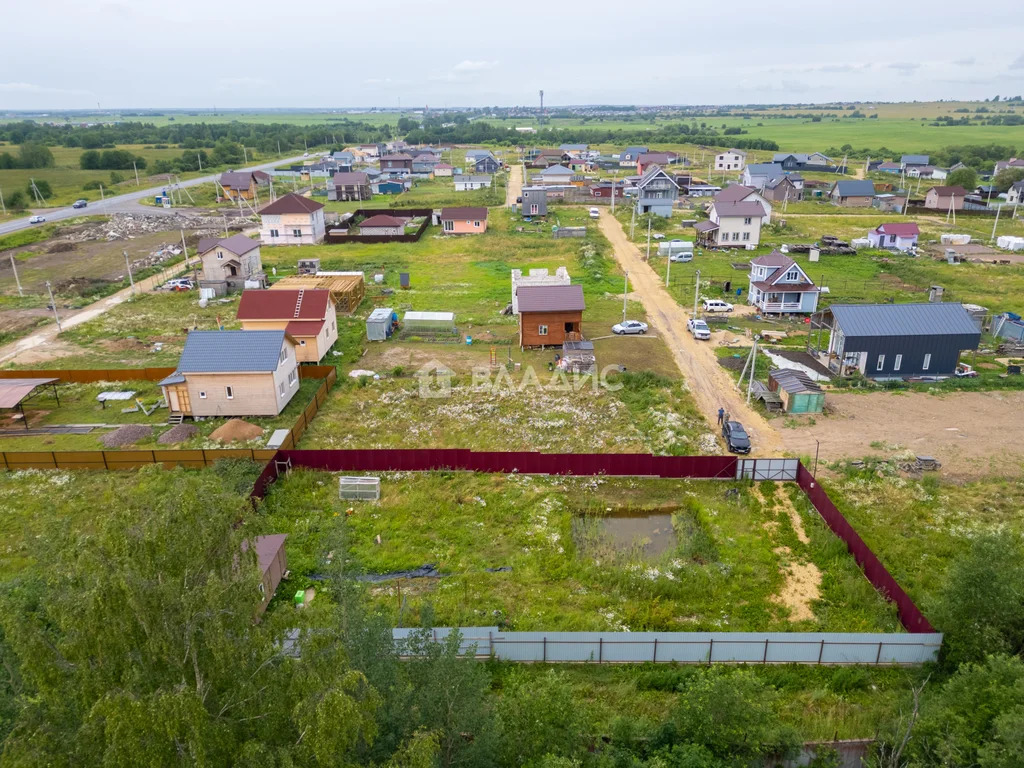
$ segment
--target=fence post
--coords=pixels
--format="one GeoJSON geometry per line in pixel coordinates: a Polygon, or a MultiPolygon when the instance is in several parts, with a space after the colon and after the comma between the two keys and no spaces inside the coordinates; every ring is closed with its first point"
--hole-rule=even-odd
{"type": "Polygon", "coordinates": [[[883,642],[879,640],[878,651],[876,658],[876,665],[879,665],[882,651],[883,642]]]}
{"type": "Polygon", "coordinates": [[[599,639],[599,664],[603,662],[603,635],[599,639]]]}
{"type": "Polygon", "coordinates": [[[655,636],[653,646],[653,655],[652,662],[657,663],[657,658],[658,640],[655,636]]]}
{"type": "Polygon", "coordinates": [[[546,664],[546,647],[547,641],[546,634],[543,638],[543,660],[546,664]]]}
{"type": "Polygon", "coordinates": [[[104,468],[105,470],[109,470],[109,468],[106,455],[106,451],[101,451],[101,455],[103,460],[104,468]]]}
{"type": "Polygon", "coordinates": [[[713,645],[714,641],[713,637],[709,639],[709,646],[708,665],[710,665],[712,661],[713,651],[713,645]]]}
{"type": "Polygon", "coordinates": [[[201,451],[204,467],[209,466],[209,464],[207,460],[206,453],[205,449],[201,449],[201,451]]]}
{"type": "Polygon", "coordinates": [[[820,646],[819,653],[818,662],[819,666],[822,662],[824,645],[825,641],[823,637],[820,642],[820,646]]]}
{"type": "Polygon", "coordinates": [[[765,644],[763,660],[763,664],[766,664],[767,660],[769,640],[767,636],[765,639],[765,644]]]}
{"type": "Polygon", "coordinates": [[[51,459],[53,463],[54,468],[57,469],[58,467],[58,463],[56,457],[56,453],[53,451],[51,451],[51,459]]]}

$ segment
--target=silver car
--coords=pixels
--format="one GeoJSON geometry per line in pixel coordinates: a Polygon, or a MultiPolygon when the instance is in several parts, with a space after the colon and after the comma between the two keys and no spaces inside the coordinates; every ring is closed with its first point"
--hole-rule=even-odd
{"type": "Polygon", "coordinates": [[[621,323],[616,324],[612,328],[613,333],[618,335],[637,334],[645,334],[648,329],[648,325],[643,322],[630,320],[626,320],[621,323]]]}

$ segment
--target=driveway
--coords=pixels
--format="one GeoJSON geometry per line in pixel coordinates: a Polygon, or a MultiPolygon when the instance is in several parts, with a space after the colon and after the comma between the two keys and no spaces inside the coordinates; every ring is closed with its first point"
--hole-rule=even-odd
{"type": "Polygon", "coordinates": [[[600,229],[610,242],[620,267],[628,272],[631,290],[642,302],[651,326],[665,341],[699,408],[711,424],[716,423],[718,407],[723,407],[734,419],[743,423],[751,437],[754,456],[781,456],[781,444],[778,434],[764,418],[746,404],[745,395],[739,392],[730,374],[718,364],[713,343],[696,341],[685,327],[689,316],[665,289],[662,280],[644,260],[639,248],[629,241],[621,225],[608,211],[602,209],[599,221],[600,229]]]}
{"type": "Polygon", "coordinates": [[[523,179],[523,165],[518,163],[510,166],[507,188],[506,199],[506,207],[514,206],[518,197],[522,195],[523,179]]]}

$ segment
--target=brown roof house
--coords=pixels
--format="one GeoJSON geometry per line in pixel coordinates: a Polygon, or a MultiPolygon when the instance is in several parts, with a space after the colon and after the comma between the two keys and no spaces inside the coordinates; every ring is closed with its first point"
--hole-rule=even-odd
{"type": "Polygon", "coordinates": [[[247,290],[242,294],[237,313],[237,319],[241,321],[243,330],[284,330],[296,343],[296,357],[299,363],[319,363],[338,339],[336,309],[329,289],[301,289],[247,290]]]}
{"type": "Polygon", "coordinates": [[[769,254],[757,257],[750,262],[748,302],[758,308],[762,314],[775,313],[798,313],[811,314],[816,311],[819,294],[819,289],[808,276],[804,270],[789,257],[778,251],[774,251],[769,254]]]}
{"type": "MultiPolygon", "coordinates": [[[[287,563],[285,547],[286,534],[271,534],[256,537],[252,542],[261,576],[259,587],[261,602],[258,612],[262,614],[272,598],[280,582],[287,571],[287,563]]],[[[241,543],[242,552],[249,552],[250,542],[246,540],[241,543]]]]}
{"type": "Polygon", "coordinates": [[[328,201],[358,201],[367,200],[372,197],[369,178],[365,172],[338,172],[333,175],[331,183],[328,187],[328,201]]]}
{"type": "Polygon", "coordinates": [[[172,416],[215,417],[276,416],[282,411],[299,389],[299,378],[294,340],[283,330],[227,330],[223,331],[192,331],[187,335],[185,346],[175,371],[159,383],[172,416]]]}
{"type": "Polygon", "coordinates": [[[723,202],[716,200],[711,206],[708,220],[698,222],[695,226],[699,242],[707,246],[752,248],[758,246],[764,211],[762,203],[751,200],[746,200],[739,202],[723,202]]]}
{"type": "Polygon", "coordinates": [[[370,216],[359,223],[359,231],[360,235],[404,235],[405,219],[381,213],[370,216]]]}
{"type": "Polygon", "coordinates": [[[380,171],[387,172],[393,173],[404,172],[412,173],[413,158],[407,154],[401,153],[393,154],[385,155],[380,158],[380,171]]]}
{"type": "Polygon", "coordinates": [[[217,295],[248,288],[266,287],[266,276],[263,271],[260,253],[260,243],[242,234],[237,234],[226,239],[206,238],[200,240],[198,247],[203,275],[199,283],[201,288],[212,288],[217,295]]]}
{"type": "Polygon", "coordinates": [[[258,196],[258,188],[268,186],[272,177],[264,171],[229,171],[221,174],[218,182],[223,191],[224,198],[231,200],[236,200],[240,198],[244,200],[255,200],[258,196]]]}
{"type": "Polygon", "coordinates": [[[582,313],[586,309],[581,285],[518,286],[516,293],[519,316],[520,347],[540,347],[563,344],[566,340],[581,340],[582,313]]]}
{"type": "Polygon", "coordinates": [[[963,209],[967,192],[962,186],[936,186],[929,189],[925,197],[924,207],[940,211],[959,210],[963,209]]]}
{"type": "Polygon", "coordinates": [[[259,210],[261,218],[260,235],[261,243],[265,245],[295,245],[316,244],[323,240],[325,232],[324,204],[298,194],[287,194],[259,210]]]}

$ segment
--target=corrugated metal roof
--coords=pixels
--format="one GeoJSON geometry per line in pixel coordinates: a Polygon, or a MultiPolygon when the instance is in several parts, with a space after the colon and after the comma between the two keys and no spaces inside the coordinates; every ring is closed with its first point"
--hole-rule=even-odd
{"type": "Polygon", "coordinates": [[[875,193],[874,184],[869,180],[846,180],[835,182],[835,187],[841,196],[846,197],[872,197],[875,193]]]}
{"type": "Polygon", "coordinates": [[[276,201],[266,206],[259,211],[259,214],[281,214],[304,213],[312,213],[325,207],[322,203],[316,201],[293,193],[291,193],[280,198],[276,201]]]}
{"type": "Polygon", "coordinates": [[[22,379],[10,379],[0,380],[0,408],[14,408],[37,387],[56,382],[58,378],[26,378],[22,379]]]}
{"type": "Polygon", "coordinates": [[[750,262],[751,264],[761,266],[787,267],[794,263],[793,259],[777,250],[773,250],[771,253],[757,257],[750,262]]]}
{"type": "Polygon", "coordinates": [[[368,321],[373,322],[385,322],[391,319],[393,312],[393,308],[383,307],[373,309],[368,317],[368,321]]]}
{"type": "Polygon", "coordinates": [[[717,201],[713,205],[715,210],[719,218],[732,217],[759,217],[763,216],[765,212],[763,206],[759,203],[751,201],[749,202],[721,202],[717,201]]]}
{"type": "Polygon", "coordinates": [[[322,320],[326,318],[330,301],[330,291],[321,289],[292,289],[258,290],[243,290],[236,316],[240,320],[322,320]]]}
{"type": "Polygon", "coordinates": [[[883,223],[876,228],[875,232],[881,234],[894,235],[902,237],[913,236],[918,236],[920,232],[917,224],[910,222],[898,222],[894,223],[883,223]]]}
{"type": "Polygon", "coordinates": [[[791,369],[774,369],[769,371],[769,377],[777,382],[779,387],[792,394],[809,392],[818,393],[823,392],[823,389],[804,372],[799,370],[791,369]]]}
{"type": "Polygon", "coordinates": [[[830,309],[836,320],[837,325],[847,337],[962,335],[979,335],[978,327],[961,303],[933,303],[844,305],[832,304],[830,309]]]}
{"type": "Polygon", "coordinates": [[[213,238],[205,238],[200,241],[199,246],[199,253],[203,254],[216,248],[220,248],[233,254],[241,256],[260,246],[260,242],[240,233],[228,238],[217,239],[213,238]]]}
{"type": "Polygon", "coordinates": [[[557,285],[555,286],[522,286],[517,288],[518,305],[520,312],[571,311],[581,311],[585,309],[585,304],[582,287],[578,285],[557,285]]]}
{"type": "Polygon", "coordinates": [[[177,366],[177,372],[184,373],[228,372],[267,372],[276,370],[285,336],[285,330],[250,331],[240,330],[219,331],[191,331],[187,336],[184,350],[177,366]]]}
{"type": "Polygon", "coordinates": [[[487,207],[444,207],[441,212],[441,220],[487,220],[487,207]]]}
{"type": "Polygon", "coordinates": [[[753,188],[744,186],[739,184],[734,184],[728,186],[720,192],[714,196],[715,202],[739,202],[744,200],[757,190],[753,188]]]}

